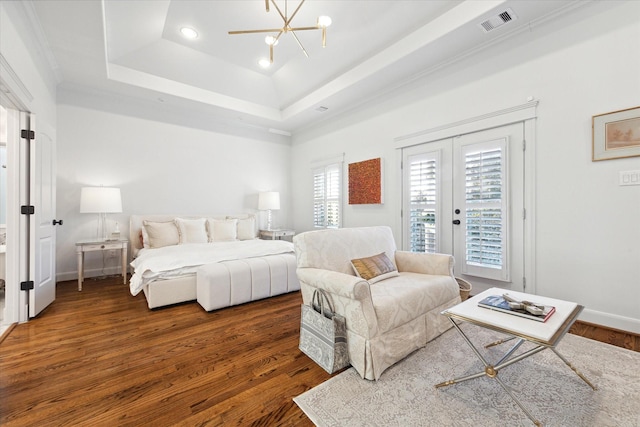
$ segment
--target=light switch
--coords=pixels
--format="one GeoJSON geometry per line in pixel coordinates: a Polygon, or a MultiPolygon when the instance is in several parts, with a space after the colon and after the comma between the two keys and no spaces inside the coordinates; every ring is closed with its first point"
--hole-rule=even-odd
{"type": "Polygon", "coordinates": [[[619,185],[621,186],[640,185],[640,170],[636,170],[632,171],[619,171],[619,185]]]}

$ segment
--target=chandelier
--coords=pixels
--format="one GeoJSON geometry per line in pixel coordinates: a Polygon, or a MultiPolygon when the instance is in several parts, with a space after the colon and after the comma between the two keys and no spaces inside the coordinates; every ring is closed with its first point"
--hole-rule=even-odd
{"type": "Polygon", "coordinates": [[[309,56],[307,52],[295,32],[297,31],[322,30],[322,47],[326,47],[326,29],[332,22],[330,17],[326,16],[319,16],[315,26],[299,27],[292,27],[291,22],[303,4],[305,0],[301,0],[294,12],[289,17],[288,13],[287,0],[284,1],[284,14],[274,0],[265,0],[266,13],[270,11],[270,3],[274,6],[283,21],[283,26],[279,28],[248,30],[229,31],[228,35],[260,33],[274,33],[274,35],[269,35],[265,37],[265,42],[269,47],[269,61],[267,65],[273,63],[274,51],[274,46],[277,45],[281,36],[286,33],[290,33],[293,37],[307,58],[309,56]]]}

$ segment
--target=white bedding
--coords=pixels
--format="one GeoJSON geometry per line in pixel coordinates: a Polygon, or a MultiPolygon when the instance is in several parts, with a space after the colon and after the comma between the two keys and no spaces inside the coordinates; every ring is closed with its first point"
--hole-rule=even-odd
{"type": "Polygon", "coordinates": [[[132,295],[137,295],[148,283],[161,278],[170,278],[195,273],[196,269],[202,265],[212,263],[232,260],[295,252],[292,242],[280,240],[257,240],[251,240],[207,243],[187,244],[140,250],[137,257],[129,264],[135,269],[130,281],[130,290],[132,295]]]}

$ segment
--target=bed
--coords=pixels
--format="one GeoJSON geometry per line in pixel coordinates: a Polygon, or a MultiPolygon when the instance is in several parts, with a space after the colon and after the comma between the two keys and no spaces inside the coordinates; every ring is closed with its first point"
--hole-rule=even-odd
{"type": "Polygon", "coordinates": [[[203,308],[208,311],[298,290],[300,286],[296,274],[296,261],[292,243],[280,240],[272,241],[258,239],[255,215],[250,214],[198,216],[174,215],[131,215],[130,220],[130,237],[133,273],[130,280],[130,290],[133,296],[143,291],[150,309],[190,301],[198,301],[203,308]]]}

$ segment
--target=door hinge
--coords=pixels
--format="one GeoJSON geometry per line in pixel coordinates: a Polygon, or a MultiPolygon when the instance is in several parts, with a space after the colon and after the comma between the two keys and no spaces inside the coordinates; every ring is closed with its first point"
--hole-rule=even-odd
{"type": "Polygon", "coordinates": [[[525,151],[526,151],[526,140],[523,140],[522,143],[522,150],[525,151]]]}
{"type": "Polygon", "coordinates": [[[35,213],[35,209],[33,205],[25,205],[21,206],[21,214],[26,215],[32,215],[35,213]]]}
{"type": "Polygon", "coordinates": [[[526,289],[526,277],[523,277],[522,279],[523,287],[523,291],[527,290],[526,289]]]}
{"type": "Polygon", "coordinates": [[[20,283],[20,290],[25,291],[34,289],[34,282],[32,281],[24,281],[20,283]]]}
{"type": "Polygon", "coordinates": [[[522,219],[525,220],[526,220],[527,217],[526,212],[526,208],[523,208],[522,215],[522,219]]]}
{"type": "Polygon", "coordinates": [[[21,138],[31,140],[35,139],[35,132],[31,130],[23,129],[21,131],[21,138]]]}

